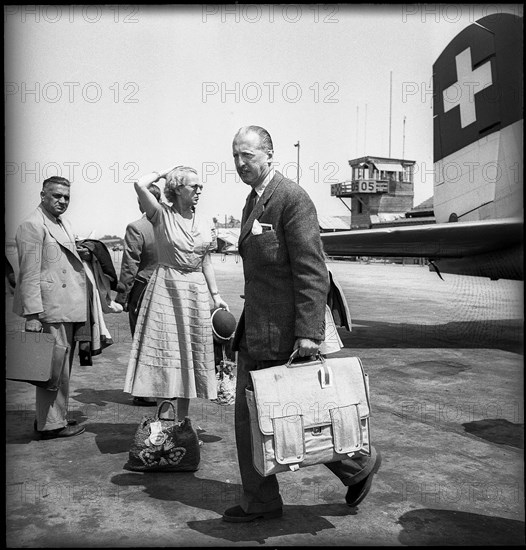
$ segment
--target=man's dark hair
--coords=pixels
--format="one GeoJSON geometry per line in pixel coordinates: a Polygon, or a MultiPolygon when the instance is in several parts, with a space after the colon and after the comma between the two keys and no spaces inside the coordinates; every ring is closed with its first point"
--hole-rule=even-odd
{"type": "Polygon", "coordinates": [[[246,126],[239,129],[236,135],[252,132],[256,133],[259,136],[261,144],[261,148],[267,152],[269,151],[273,151],[273,143],[269,132],[260,126],[250,125],[251,126],[246,126]]]}
{"type": "Polygon", "coordinates": [[[161,197],[161,193],[160,188],[156,185],[152,183],[147,186],[147,189],[154,195],[158,202],[160,201],[161,197]]]}
{"type": "Polygon", "coordinates": [[[70,187],[70,181],[65,178],[58,176],[53,176],[51,177],[46,179],[43,183],[42,190],[45,190],[47,186],[54,184],[58,184],[70,187]]]}

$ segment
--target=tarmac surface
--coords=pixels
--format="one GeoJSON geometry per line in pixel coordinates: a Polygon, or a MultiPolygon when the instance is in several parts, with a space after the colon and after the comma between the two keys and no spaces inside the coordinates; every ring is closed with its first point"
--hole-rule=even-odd
{"type": "MultiPolygon", "coordinates": [[[[134,473],[123,469],[137,425],[144,414],[153,414],[154,408],[133,406],[130,396],[122,391],[131,343],[127,313],[105,315],[114,343],[93,359],[93,366],[80,366],[76,356],[72,377],[69,416],[87,425],[84,434],[68,439],[42,440],[33,431],[34,387],[23,382],[6,381],[6,547],[19,548],[76,547],[338,546],[525,545],[524,504],[523,282],[445,275],[443,280],[423,266],[331,261],[330,266],[344,290],[352,316],[352,333],[340,329],[346,355],[360,357],[370,379],[372,443],[382,452],[383,462],[367,498],[354,510],[344,505],[345,488],[326,467],[316,466],[278,475],[285,505],[283,518],[240,524],[222,522],[223,510],[238,503],[241,489],[234,438],[234,405],[220,405],[201,399],[192,400],[189,413],[193,423],[203,428],[200,469],[192,473],[134,473]]],[[[242,309],[242,264],[234,256],[213,256],[219,289],[237,319],[242,309]]],[[[6,292],[6,328],[8,336],[23,327],[22,320],[11,313],[12,297],[6,292]]],[[[115,256],[118,271],[121,255],[115,256]]]]}

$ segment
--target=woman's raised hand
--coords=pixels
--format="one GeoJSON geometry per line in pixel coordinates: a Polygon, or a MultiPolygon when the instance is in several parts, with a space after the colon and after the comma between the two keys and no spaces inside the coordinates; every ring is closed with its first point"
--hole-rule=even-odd
{"type": "Polygon", "coordinates": [[[174,165],[176,166],[170,166],[170,168],[159,171],[160,178],[166,178],[166,175],[179,165],[174,165]]]}

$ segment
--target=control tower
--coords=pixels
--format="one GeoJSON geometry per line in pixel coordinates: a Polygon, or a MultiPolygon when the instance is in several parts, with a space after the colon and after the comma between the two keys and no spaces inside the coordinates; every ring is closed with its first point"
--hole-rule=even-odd
{"type": "Polygon", "coordinates": [[[351,198],[351,229],[364,229],[383,222],[388,222],[398,218],[405,217],[405,213],[413,208],[414,191],[413,176],[415,161],[401,159],[366,156],[349,160],[352,173],[351,180],[331,185],[331,196],[339,197],[348,209],[349,205],[342,198],[351,198]]]}

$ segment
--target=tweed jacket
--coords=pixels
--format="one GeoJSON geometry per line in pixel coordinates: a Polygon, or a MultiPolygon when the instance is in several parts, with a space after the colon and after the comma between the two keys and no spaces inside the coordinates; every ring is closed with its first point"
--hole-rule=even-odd
{"type": "Polygon", "coordinates": [[[130,223],[126,228],[124,249],[119,280],[121,289],[117,297],[117,301],[121,303],[126,303],[130,292],[134,284],[136,277],[148,280],[157,266],[158,258],[157,247],[152,223],[151,223],[144,214],[140,219],[130,223]]]}
{"type": "Polygon", "coordinates": [[[248,199],[243,212],[238,249],[243,260],[245,305],[234,338],[233,349],[237,351],[243,331],[246,335],[248,353],[256,360],[268,360],[287,359],[292,352],[296,338],[325,339],[325,313],[329,280],[323,252],[315,206],[306,191],[295,183],[276,172],[250,214],[246,219],[248,199]],[[261,234],[254,234],[254,221],[270,225],[261,234]]]}
{"type": "Polygon", "coordinates": [[[17,227],[16,242],[20,268],[15,292],[13,308],[14,313],[20,316],[39,314],[39,320],[46,323],[85,322],[87,317],[86,276],[82,261],[77,252],[72,230],[67,220],[61,220],[67,234],[54,217],[40,205],[17,227]]]}

